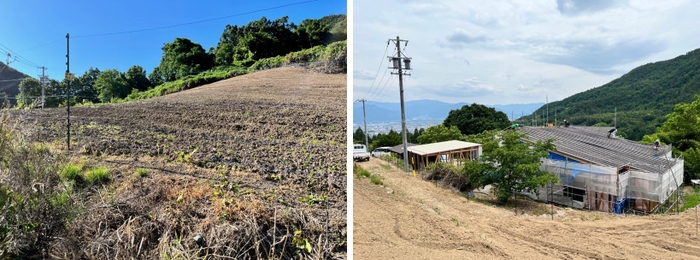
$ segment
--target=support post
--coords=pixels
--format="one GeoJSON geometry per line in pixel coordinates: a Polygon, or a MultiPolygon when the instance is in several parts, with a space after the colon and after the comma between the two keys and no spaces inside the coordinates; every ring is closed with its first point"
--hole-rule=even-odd
{"type": "Polygon", "coordinates": [[[69,34],[68,32],[66,36],[67,42],[67,52],[66,56],[67,60],[66,65],[67,65],[66,76],[65,76],[67,80],[66,98],[67,106],[67,150],[70,151],[70,86],[71,76],[70,72],[69,51],[69,34]]]}

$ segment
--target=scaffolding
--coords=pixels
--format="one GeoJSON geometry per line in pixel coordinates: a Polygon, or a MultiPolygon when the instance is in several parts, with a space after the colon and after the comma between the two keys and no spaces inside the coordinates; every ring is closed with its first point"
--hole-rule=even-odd
{"type": "Polygon", "coordinates": [[[658,166],[659,171],[653,172],[642,171],[632,168],[628,165],[623,165],[616,167],[602,166],[582,163],[565,158],[565,160],[545,159],[540,168],[554,174],[560,179],[559,183],[546,186],[530,196],[540,200],[576,208],[618,213],[616,214],[633,211],[649,213],[658,211],[666,203],[671,201],[670,208],[677,204],[680,198],[680,188],[683,178],[683,157],[673,158],[666,156],[670,167],[658,166]]]}

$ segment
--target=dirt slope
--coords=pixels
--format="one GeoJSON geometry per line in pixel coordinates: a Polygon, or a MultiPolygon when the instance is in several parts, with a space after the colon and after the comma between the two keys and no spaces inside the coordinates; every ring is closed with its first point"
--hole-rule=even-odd
{"type": "Polygon", "coordinates": [[[521,215],[515,216],[513,211],[470,201],[460,194],[435,185],[391,167],[383,166],[389,163],[377,159],[359,165],[373,174],[384,176],[384,187],[370,183],[367,179],[355,179],[353,188],[354,259],[700,259],[700,240],[696,235],[696,211],[692,209],[678,215],[636,216],[617,216],[607,213],[581,211],[557,207],[554,220],[550,220],[550,215],[534,216],[521,215]]]}

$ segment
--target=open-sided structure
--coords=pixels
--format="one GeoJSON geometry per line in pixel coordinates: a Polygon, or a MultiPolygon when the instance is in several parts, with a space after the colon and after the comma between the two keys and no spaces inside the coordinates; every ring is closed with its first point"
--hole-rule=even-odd
{"type": "Polygon", "coordinates": [[[670,200],[674,203],[678,197],[678,188],[683,180],[683,158],[672,158],[670,145],[657,147],[619,138],[609,138],[605,130],[571,126],[573,127],[524,127],[519,130],[530,135],[526,141],[533,142],[539,140],[553,139],[557,151],[552,151],[541,167],[559,177],[560,183],[542,188],[535,196],[539,199],[580,208],[619,213],[628,210],[651,212],[658,210],[660,205],[670,200]]]}
{"type": "Polygon", "coordinates": [[[473,160],[478,158],[481,154],[481,144],[467,142],[456,140],[450,140],[452,141],[447,141],[408,147],[409,162],[414,169],[420,170],[424,170],[428,164],[439,162],[447,162],[460,165],[464,159],[468,159],[473,160]]]}

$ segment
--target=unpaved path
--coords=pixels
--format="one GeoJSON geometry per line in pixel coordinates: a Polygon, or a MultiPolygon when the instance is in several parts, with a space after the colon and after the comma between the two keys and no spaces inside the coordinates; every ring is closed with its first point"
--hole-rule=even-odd
{"type": "Polygon", "coordinates": [[[383,177],[384,186],[374,185],[366,179],[355,179],[353,187],[354,195],[354,242],[353,247],[354,259],[700,259],[700,240],[696,235],[696,211],[692,209],[678,215],[632,216],[558,208],[554,221],[547,215],[538,216],[514,215],[513,211],[468,200],[460,194],[404,173],[394,167],[383,166],[389,163],[377,159],[357,165],[383,177]]]}

